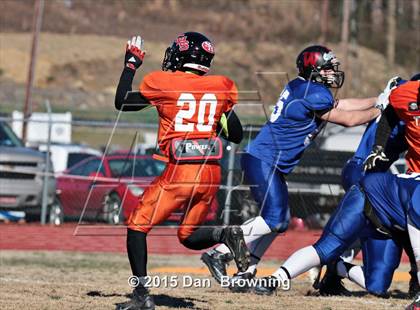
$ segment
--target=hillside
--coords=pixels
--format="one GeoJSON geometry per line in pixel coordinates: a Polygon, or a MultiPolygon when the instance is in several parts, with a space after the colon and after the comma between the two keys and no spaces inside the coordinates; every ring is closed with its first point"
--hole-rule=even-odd
{"type": "MultiPolygon", "coordinates": [[[[213,1],[205,0],[192,2],[186,1],[113,1],[99,0],[95,1],[69,0],[64,1],[46,1],[45,13],[39,47],[37,70],[35,76],[34,102],[40,106],[45,99],[50,99],[56,110],[73,110],[84,116],[93,108],[101,107],[100,111],[105,114],[112,109],[113,96],[122,66],[125,41],[133,34],[140,33],[145,38],[147,54],[144,64],[136,77],[137,82],[146,73],[160,68],[165,48],[178,33],[187,30],[203,31],[215,41],[216,55],[212,68],[212,74],[225,74],[236,81],[241,91],[260,90],[264,102],[273,103],[287,78],[293,78],[295,74],[294,64],[297,53],[306,45],[317,42],[319,35],[319,9],[315,1],[213,1]],[[255,72],[270,72],[257,76],[255,72]]],[[[28,69],[31,39],[32,1],[14,0],[2,0],[0,4],[0,98],[3,112],[20,107],[24,99],[24,90],[28,69]]],[[[416,69],[397,66],[391,72],[387,72],[384,55],[359,45],[356,49],[351,51],[349,62],[352,66],[345,70],[347,75],[348,96],[372,96],[379,92],[390,75],[399,74],[406,77],[413,73],[416,69]]],[[[332,28],[329,45],[339,57],[343,57],[337,38],[336,28],[332,28]]],[[[261,113],[261,109],[244,107],[243,113],[261,113]]]]}
{"type": "MultiPolygon", "coordinates": [[[[48,98],[54,105],[77,110],[100,106],[112,108],[113,96],[122,66],[125,38],[85,35],[70,35],[43,33],[41,37],[35,83],[35,103],[48,98]]],[[[228,75],[236,81],[240,90],[247,91],[260,89],[264,101],[268,103],[273,102],[286,80],[285,72],[291,79],[295,73],[294,65],[295,57],[301,47],[284,44],[282,48],[270,43],[261,43],[253,49],[248,49],[243,42],[217,43],[217,55],[214,62],[212,73],[228,75]],[[278,72],[278,74],[261,74],[257,76],[255,72],[278,72]],[[273,63],[273,59],[279,60],[273,63]]],[[[19,105],[24,99],[24,88],[29,62],[30,34],[0,33],[0,49],[1,87],[0,100],[6,105],[19,105]],[[18,62],[5,60],[19,58],[18,62]]],[[[350,96],[371,96],[380,91],[387,79],[385,59],[367,48],[359,48],[358,52],[364,56],[350,61],[358,64],[358,67],[368,69],[358,71],[358,77],[345,83],[351,83],[350,96]]],[[[146,41],[147,54],[144,65],[136,78],[137,82],[146,73],[160,68],[163,52],[166,46],[163,42],[146,41]]],[[[405,68],[397,67],[395,72],[405,77],[409,74],[405,68]]],[[[333,45],[339,57],[340,47],[333,45]]]]}

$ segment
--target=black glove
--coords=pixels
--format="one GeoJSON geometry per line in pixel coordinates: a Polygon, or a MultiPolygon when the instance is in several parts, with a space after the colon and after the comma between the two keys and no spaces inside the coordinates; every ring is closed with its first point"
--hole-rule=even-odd
{"type": "Polygon", "coordinates": [[[377,164],[377,160],[384,162],[389,161],[389,159],[384,152],[384,148],[383,147],[379,145],[374,145],[373,149],[369,155],[366,159],[364,163],[364,171],[370,170],[374,169],[377,164]]]}
{"type": "Polygon", "coordinates": [[[134,70],[138,69],[141,65],[143,61],[145,54],[144,50],[142,52],[144,42],[141,36],[134,36],[131,40],[128,41],[126,47],[126,51],[124,65],[134,70]]]}

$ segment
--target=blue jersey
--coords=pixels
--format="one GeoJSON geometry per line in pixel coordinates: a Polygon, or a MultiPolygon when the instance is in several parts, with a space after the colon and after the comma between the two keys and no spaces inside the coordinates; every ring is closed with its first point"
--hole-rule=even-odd
{"type": "MultiPolygon", "coordinates": [[[[386,151],[389,158],[393,158],[397,159],[400,153],[407,150],[407,145],[404,136],[405,130],[405,126],[404,122],[399,122],[393,129],[389,138],[387,142],[386,151]]],[[[357,149],[352,159],[358,159],[365,160],[372,150],[375,141],[375,137],[378,124],[377,120],[372,120],[368,125],[364,133],[357,149]]]]}
{"type": "MultiPolygon", "coordinates": [[[[353,157],[347,161],[346,165],[343,167],[341,176],[342,180],[342,186],[346,192],[352,186],[358,183],[365,174],[363,167],[363,163],[372,150],[375,139],[376,132],[378,124],[376,120],[372,120],[368,125],[362,137],[358,147],[353,157]]],[[[408,146],[404,136],[405,132],[405,126],[404,122],[399,122],[392,131],[385,148],[385,152],[390,161],[384,162],[376,168],[380,168],[380,171],[385,171],[399,158],[399,154],[407,150],[408,146]]]]}
{"type": "Polygon", "coordinates": [[[324,85],[304,80],[303,78],[298,77],[287,84],[285,88],[281,94],[268,122],[263,127],[255,139],[247,146],[246,151],[253,156],[273,166],[277,166],[280,171],[285,174],[289,173],[298,163],[305,150],[323,127],[325,122],[316,116],[316,111],[326,111],[332,109],[334,105],[334,99],[331,93],[324,85]]]}
{"type": "MultiPolygon", "coordinates": [[[[393,229],[396,228],[402,230],[406,230],[408,214],[413,215],[420,213],[420,200],[417,196],[420,188],[420,174],[408,174],[394,175],[390,173],[372,173],[365,176],[361,182],[362,187],[373,208],[375,213],[385,227],[393,229]]],[[[410,217],[416,223],[417,219],[410,217]]]]}

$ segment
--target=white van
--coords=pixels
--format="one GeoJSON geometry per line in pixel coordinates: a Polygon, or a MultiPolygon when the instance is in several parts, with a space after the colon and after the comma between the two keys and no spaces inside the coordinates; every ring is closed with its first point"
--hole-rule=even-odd
{"type": "MultiPolygon", "coordinates": [[[[91,156],[101,156],[102,152],[98,150],[84,145],[74,144],[51,144],[50,147],[51,160],[53,164],[54,169],[54,173],[59,173],[74,165],[82,160],[91,156]]],[[[47,144],[43,144],[38,147],[41,152],[46,152],[47,148],[47,144]]]]}

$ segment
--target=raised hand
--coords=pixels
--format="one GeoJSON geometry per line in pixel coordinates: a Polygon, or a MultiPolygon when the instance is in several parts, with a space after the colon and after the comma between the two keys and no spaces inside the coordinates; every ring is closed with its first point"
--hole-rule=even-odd
{"type": "Polygon", "coordinates": [[[145,54],[143,50],[144,41],[143,40],[140,36],[133,36],[131,40],[128,40],[126,47],[126,51],[124,65],[134,70],[138,69],[141,65],[143,61],[145,54]]]}

